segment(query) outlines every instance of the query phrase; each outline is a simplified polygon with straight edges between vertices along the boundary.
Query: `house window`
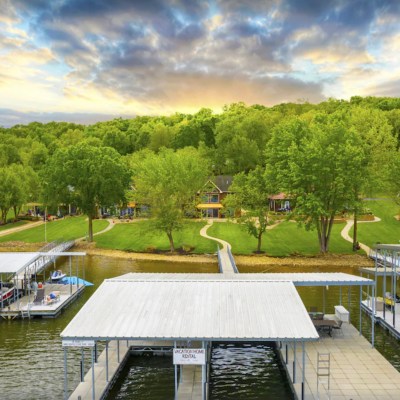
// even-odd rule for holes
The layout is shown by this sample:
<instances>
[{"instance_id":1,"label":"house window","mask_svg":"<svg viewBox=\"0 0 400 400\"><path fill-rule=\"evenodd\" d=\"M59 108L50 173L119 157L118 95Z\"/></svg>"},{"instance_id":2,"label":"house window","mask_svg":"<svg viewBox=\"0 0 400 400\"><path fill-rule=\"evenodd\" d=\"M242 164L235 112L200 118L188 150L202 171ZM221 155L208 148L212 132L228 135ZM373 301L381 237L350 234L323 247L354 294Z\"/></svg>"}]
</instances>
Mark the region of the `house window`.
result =
<instances>
[{"instance_id":1,"label":"house window","mask_svg":"<svg viewBox=\"0 0 400 400\"><path fill-rule=\"evenodd\" d=\"M214 194L210 196L210 203L217 203L219 202L219 198L218 194Z\"/></svg>"}]
</instances>

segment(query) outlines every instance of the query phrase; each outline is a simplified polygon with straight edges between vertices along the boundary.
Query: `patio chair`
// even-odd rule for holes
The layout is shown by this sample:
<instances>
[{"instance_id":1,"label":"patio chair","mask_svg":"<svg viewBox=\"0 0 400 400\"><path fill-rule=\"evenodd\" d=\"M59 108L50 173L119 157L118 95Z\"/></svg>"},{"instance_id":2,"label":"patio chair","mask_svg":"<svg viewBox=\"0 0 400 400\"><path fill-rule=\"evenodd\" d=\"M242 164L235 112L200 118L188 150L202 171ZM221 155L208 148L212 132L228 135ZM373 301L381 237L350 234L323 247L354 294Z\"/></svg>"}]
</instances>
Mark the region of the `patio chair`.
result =
<instances>
[{"instance_id":1,"label":"patio chair","mask_svg":"<svg viewBox=\"0 0 400 400\"><path fill-rule=\"evenodd\" d=\"M38 304L42 304L44 300L45 289L43 288L41 289L37 289L36 297L35 298L33 303L36 305Z\"/></svg>"},{"instance_id":2,"label":"patio chair","mask_svg":"<svg viewBox=\"0 0 400 400\"><path fill-rule=\"evenodd\" d=\"M340 333L344 336L342 329L342 327L343 321L339 320L337 320L335 325L332 326L332 331L333 333L336 329L336 331L340 331Z\"/></svg>"}]
</instances>

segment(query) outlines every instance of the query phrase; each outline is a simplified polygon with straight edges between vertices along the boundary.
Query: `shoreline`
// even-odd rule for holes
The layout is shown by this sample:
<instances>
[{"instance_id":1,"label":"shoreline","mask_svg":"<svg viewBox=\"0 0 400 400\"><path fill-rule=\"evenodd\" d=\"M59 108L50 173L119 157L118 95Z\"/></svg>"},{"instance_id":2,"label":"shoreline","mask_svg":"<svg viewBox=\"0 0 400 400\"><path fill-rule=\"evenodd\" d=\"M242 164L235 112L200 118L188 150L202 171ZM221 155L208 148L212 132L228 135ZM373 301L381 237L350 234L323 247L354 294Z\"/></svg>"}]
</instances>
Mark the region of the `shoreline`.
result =
<instances>
[{"instance_id":1,"label":"shoreline","mask_svg":"<svg viewBox=\"0 0 400 400\"><path fill-rule=\"evenodd\" d=\"M309 257L303 256L277 257L272 257L265 255L234 255L237 266L267 266L306 267L328 266L335 267L341 267L346 266L351 267L372 266L375 264L366 255L354 254L345 254L341 255L335 254L329 254L325 255L318 255ZM174 263L193 263L208 264L217 262L217 254L189 255L144 253L127 252L119 250L103 249L97 248L92 244L82 242L78 242L74 245L73 249L77 251L85 251L87 255L117 258L130 260L151 261L158 261ZM44 243L7 242L0 244L0 251L22 251L37 251L46 244Z\"/></svg>"}]
</instances>

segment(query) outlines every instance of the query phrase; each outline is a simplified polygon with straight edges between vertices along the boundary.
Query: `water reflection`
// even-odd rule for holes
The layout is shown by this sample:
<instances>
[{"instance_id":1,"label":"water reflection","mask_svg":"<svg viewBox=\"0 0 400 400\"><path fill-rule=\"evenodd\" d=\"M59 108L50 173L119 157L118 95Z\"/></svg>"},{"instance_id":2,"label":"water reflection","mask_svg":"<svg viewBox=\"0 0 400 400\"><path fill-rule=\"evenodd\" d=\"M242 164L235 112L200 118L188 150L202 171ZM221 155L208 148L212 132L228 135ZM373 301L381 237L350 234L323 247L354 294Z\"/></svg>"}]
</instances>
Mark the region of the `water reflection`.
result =
<instances>
[{"instance_id":1,"label":"water reflection","mask_svg":"<svg viewBox=\"0 0 400 400\"><path fill-rule=\"evenodd\" d=\"M293 399L293 395L288 384L287 379L274 348L273 343L222 343L213 345L211 357L210 384L210 400L217 400L221 399L228 400L254 400L269 399L284 400Z\"/></svg>"}]
</instances>

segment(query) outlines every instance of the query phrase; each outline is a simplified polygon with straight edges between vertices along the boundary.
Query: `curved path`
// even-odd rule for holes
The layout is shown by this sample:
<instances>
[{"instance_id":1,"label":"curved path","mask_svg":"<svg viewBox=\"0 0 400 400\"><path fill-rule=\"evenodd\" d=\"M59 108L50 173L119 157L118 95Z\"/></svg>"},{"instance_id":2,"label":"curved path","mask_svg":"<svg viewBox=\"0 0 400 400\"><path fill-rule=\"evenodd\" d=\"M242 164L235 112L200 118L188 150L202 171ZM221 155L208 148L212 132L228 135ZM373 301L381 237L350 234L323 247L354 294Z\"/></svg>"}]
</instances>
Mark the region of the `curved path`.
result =
<instances>
[{"instance_id":1,"label":"curved path","mask_svg":"<svg viewBox=\"0 0 400 400\"><path fill-rule=\"evenodd\" d=\"M24 225L0 231L0 236L5 236L9 234L17 232L22 231L33 228L40 225L44 224L44 221L40 220L42 221L38 221L30 223L24 224Z\"/></svg>"},{"instance_id":2,"label":"curved path","mask_svg":"<svg viewBox=\"0 0 400 400\"><path fill-rule=\"evenodd\" d=\"M354 220L347 220L345 227L342 229L341 234L342 238L349 242L353 243L353 239L349 234L350 229L352 228L354 224ZM371 248L365 245L366 244L359 243L361 249L365 251L368 255L370 252ZM367 223L380 222L381 220L380 218L375 216L373 221L358 221L358 223Z\"/></svg>"},{"instance_id":3,"label":"curved path","mask_svg":"<svg viewBox=\"0 0 400 400\"><path fill-rule=\"evenodd\" d=\"M231 249L231 245L227 242L221 239L210 236L207 233L208 228L212 226L213 224L213 220L209 219L208 221L207 219L207 224L200 230L200 234L201 236L211 240L213 240L219 243L223 246L222 249L222 250L226 251L228 248Z\"/></svg>"},{"instance_id":4,"label":"curved path","mask_svg":"<svg viewBox=\"0 0 400 400\"><path fill-rule=\"evenodd\" d=\"M93 236L96 236L104 233L114 228L115 224L113 220L111 219L107 219L107 221L109 224L106 228L98 232L93 234ZM80 238L79 238L74 241L78 242L81 241L86 240L87 236L85 236Z\"/></svg>"}]
</instances>

